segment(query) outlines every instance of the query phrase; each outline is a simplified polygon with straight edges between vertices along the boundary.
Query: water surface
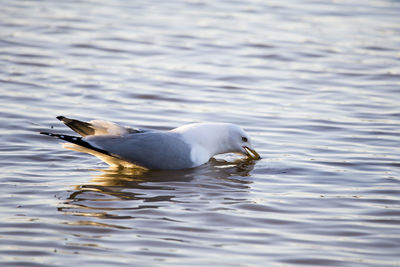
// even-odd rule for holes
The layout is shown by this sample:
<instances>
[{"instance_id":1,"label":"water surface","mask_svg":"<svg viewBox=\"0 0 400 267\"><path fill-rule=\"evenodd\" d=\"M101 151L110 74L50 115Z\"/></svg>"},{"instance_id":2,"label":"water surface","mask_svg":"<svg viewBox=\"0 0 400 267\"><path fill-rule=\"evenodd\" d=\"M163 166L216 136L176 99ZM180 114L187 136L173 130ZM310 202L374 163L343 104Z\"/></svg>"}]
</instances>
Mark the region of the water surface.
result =
<instances>
[{"instance_id":1,"label":"water surface","mask_svg":"<svg viewBox=\"0 0 400 267\"><path fill-rule=\"evenodd\" d=\"M0 28L0 148L1 154L0 221L0 262L2 266L64 266L76 264L90 266L400 266L400 222L400 3L396 1L179 1L85 1L1 1ZM253 163L235 155L220 156L199 168L179 171L114 171L92 156L62 149L58 140L37 134L42 131L71 132L54 118L59 115L74 117L82 120L105 119L136 127L151 127L164 130L198 121L232 122L243 126L252 136L262 160Z\"/></svg>"}]
</instances>

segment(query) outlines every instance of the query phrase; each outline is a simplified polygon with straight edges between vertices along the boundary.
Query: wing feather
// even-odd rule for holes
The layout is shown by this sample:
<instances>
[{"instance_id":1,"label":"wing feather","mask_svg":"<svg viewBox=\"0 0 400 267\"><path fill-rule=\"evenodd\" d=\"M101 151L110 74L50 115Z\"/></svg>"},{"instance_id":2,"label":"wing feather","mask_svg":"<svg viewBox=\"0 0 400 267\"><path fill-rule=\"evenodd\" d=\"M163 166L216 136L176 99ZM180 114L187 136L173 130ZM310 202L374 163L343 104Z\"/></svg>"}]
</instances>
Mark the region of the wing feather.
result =
<instances>
[{"instance_id":1,"label":"wing feather","mask_svg":"<svg viewBox=\"0 0 400 267\"><path fill-rule=\"evenodd\" d=\"M112 122L101 120L93 120L89 122L85 122L73 119L67 118L63 116L56 117L61 121L67 126L82 136L103 135L122 135L130 133L138 133L143 131L141 130L125 127L120 126Z\"/></svg>"}]
</instances>

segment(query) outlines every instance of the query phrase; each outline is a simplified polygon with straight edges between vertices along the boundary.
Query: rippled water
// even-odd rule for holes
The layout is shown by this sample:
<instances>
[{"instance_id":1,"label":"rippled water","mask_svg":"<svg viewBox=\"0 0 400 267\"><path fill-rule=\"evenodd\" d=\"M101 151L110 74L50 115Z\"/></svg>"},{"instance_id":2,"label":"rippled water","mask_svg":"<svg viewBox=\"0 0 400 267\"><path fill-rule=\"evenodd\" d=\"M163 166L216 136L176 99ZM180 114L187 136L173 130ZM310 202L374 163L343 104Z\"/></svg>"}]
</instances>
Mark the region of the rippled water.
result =
<instances>
[{"instance_id":1,"label":"rippled water","mask_svg":"<svg viewBox=\"0 0 400 267\"><path fill-rule=\"evenodd\" d=\"M0 148L1 152L0 223L0 262L2 266L57 266L77 264L84 266L307 266L400 266L400 1L350 1L176 1L1 1L0 26ZM113 171L93 156L62 149L58 141L38 134L42 130L71 132L54 118L59 114L84 120L97 118L110 120L130 126L167 129L196 121L220 121L240 124L251 134L263 160L250 162L233 155L223 155L198 168L180 171Z\"/></svg>"}]
</instances>

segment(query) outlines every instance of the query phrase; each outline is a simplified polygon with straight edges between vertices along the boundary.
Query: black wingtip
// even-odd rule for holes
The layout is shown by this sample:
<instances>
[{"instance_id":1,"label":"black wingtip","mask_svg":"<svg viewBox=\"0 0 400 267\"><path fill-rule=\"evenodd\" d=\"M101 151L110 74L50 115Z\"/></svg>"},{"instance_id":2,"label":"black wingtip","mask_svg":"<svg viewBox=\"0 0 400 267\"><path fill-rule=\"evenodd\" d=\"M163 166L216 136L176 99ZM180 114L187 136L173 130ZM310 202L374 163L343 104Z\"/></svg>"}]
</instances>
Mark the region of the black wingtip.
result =
<instances>
[{"instance_id":1,"label":"black wingtip","mask_svg":"<svg viewBox=\"0 0 400 267\"><path fill-rule=\"evenodd\" d=\"M83 140L82 141L82 137L66 135L62 134L58 134L46 132L40 132L40 134L46 135L60 139L74 144L79 145L86 148L105 154L109 156L115 157L115 156L104 150L93 146L89 143Z\"/></svg>"},{"instance_id":2,"label":"black wingtip","mask_svg":"<svg viewBox=\"0 0 400 267\"><path fill-rule=\"evenodd\" d=\"M66 118L63 116L57 116L56 118L61 121L62 121Z\"/></svg>"},{"instance_id":3,"label":"black wingtip","mask_svg":"<svg viewBox=\"0 0 400 267\"><path fill-rule=\"evenodd\" d=\"M58 134L46 132L40 132L40 134L45 135L52 137L54 137L65 140L64 137L65 135ZM68 141L67 139L66 141Z\"/></svg>"},{"instance_id":4,"label":"black wingtip","mask_svg":"<svg viewBox=\"0 0 400 267\"><path fill-rule=\"evenodd\" d=\"M40 132L40 134L41 134L53 137L73 143L80 145L82 145L82 142L87 143L81 140L83 139L80 137L67 135L63 134L59 134L46 132ZM84 144L83 146L85 146Z\"/></svg>"}]
</instances>

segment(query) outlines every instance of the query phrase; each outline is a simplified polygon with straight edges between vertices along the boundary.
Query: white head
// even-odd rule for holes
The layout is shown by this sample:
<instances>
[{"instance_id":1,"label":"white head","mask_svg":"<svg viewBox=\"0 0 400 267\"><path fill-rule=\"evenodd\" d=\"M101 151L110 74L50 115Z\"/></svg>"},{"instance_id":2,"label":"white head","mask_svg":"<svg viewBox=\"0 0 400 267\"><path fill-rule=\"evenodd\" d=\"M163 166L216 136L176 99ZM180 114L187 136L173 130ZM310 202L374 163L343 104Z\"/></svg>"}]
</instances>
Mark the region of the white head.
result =
<instances>
[{"instance_id":1,"label":"white head","mask_svg":"<svg viewBox=\"0 0 400 267\"><path fill-rule=\"evenodd\" d=\"M244 154L249 156L252 159L260 159L259 154L253 149L250 136L240 127L234 124L226 123L194 123L177 128L171 131L181 133L189 143L195 146L197 155L191 155L198 161L208 161L213 155L231 152Z\"/></svg>"},{"instance_id":2,"label":"white head","mask_svg":"<svg viewBox=\"0 0 400 267\"><path fill-rule=\"evenodd\" d=\"M227 150L221 153L232 152L236 152L241 153L247 155L252 159L260 159L260 156L253 148L252 142L250 137L242 128L237 125L233 124L226 124L226 125L228 129L228 142L223 144L224 146L225 147L221 147L221 150L225 149Z\"/></svg>"}]
</instances>

